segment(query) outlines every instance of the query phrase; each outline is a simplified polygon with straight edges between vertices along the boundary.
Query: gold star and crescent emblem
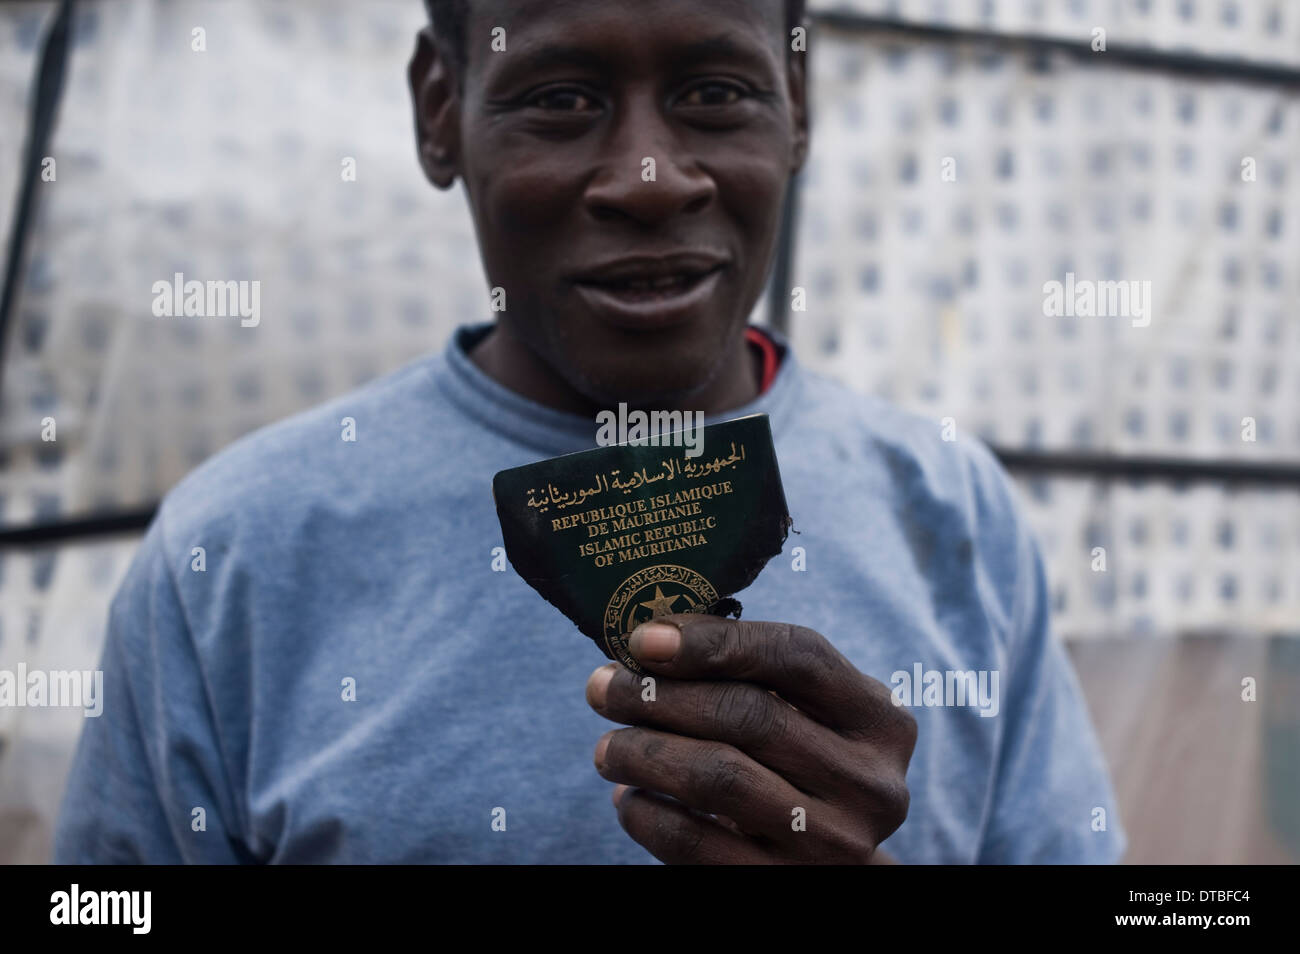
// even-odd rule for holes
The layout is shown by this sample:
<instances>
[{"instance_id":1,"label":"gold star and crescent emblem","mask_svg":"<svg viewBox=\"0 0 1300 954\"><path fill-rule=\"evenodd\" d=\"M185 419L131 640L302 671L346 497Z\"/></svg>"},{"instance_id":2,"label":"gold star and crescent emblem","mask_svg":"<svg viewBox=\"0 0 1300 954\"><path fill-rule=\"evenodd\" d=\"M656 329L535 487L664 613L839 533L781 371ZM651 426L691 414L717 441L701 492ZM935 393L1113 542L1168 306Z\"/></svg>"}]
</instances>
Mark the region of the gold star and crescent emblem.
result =
<instances>
[{"instance_id":1,"label":"gold star and crescent emblem","mask_svg":"<svg viewBox=\"0 0 1300 954\"><path fill-rule=\"evenodd\" d=\"M660 587L655 585L655 598L649 601L640 602L639 605L650 610L652 617L664 615L669 615L673 612L672 604L680 598L680 594L665 597Z\"/></svg>"}]
</instances>

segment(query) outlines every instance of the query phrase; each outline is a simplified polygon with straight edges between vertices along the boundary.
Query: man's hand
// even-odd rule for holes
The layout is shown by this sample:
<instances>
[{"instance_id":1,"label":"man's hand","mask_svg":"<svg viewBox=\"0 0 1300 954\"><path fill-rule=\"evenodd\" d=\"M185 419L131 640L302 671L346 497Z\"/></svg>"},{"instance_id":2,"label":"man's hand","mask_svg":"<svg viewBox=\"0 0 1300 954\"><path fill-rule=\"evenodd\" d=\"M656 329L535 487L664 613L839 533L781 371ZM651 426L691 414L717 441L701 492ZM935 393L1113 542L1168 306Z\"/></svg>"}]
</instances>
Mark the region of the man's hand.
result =
<instances>
[{"instance_id":1,"label":"man's hand","mask_svg":"<svg viewBox=\"0 0 1300 954\"><path fill-rule=\"evenodd\" d=\"M597 772L612 782L620 823L632 838L666 863L879 863L886 860L876 846L904 822L909 800L905 777L917 734L914 717L894 704L887 686L861 673L820 634L801 626L678 613L641 625L630 636L630 650L654 679L653 686L616 663L596 669L587 683L587 702L605 718L633 727L608 732L595 746Z\"/></svg>"}]
</instances>

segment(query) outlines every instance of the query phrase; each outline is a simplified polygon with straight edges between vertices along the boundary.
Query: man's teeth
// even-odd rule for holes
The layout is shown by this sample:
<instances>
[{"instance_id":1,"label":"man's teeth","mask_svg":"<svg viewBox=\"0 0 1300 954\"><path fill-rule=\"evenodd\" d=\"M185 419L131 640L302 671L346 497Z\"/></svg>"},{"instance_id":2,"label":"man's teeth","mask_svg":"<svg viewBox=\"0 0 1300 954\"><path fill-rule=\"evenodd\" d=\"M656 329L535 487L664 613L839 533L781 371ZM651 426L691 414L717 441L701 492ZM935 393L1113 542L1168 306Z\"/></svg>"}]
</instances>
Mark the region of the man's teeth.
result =
<instances>
[{"instance_id":1,"label":"man's teeth","mask_svg":"<svg viewBox=\"0 0 1300 954\"><path fill-rule=\"evenodd\" d=\"M654 279L630 279L612 283L612 287L620 290L637 291L653 291L669 289L685 285L694 279L691 275L677 274Z\"/></svg>"}]
</instances>

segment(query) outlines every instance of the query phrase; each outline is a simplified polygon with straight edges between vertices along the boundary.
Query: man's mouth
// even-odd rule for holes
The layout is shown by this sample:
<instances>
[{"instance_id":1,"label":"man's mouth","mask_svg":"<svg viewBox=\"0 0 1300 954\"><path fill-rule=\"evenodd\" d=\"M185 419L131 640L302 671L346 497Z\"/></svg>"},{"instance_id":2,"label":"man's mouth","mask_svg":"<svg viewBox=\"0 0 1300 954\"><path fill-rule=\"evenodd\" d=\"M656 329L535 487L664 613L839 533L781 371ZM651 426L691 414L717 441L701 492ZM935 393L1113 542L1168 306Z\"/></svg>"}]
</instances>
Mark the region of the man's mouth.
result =
<instances>
[{"instance_id":1,"label":"man's mouth","mask_svg":"<svg viewBox=\"0 0 1300 954\"><path fill-rule=\"evenodd\" d=\"M587 307L603 320L622 328L634 330L654 330L687 321L701 313L701 307L715 291L719 274L727 267L727 260L715 254L687 253L654 258L629 258L610 262L571 276L573 284Z\"/></svg>"},{"instance_id":2,"label":"man's mouth","mask_svg":"<svg viewBox=\"0 0 1300 954\"><path fill-rule=\"evenodd\" d=\"M602 290L617 297L631 301L642 301L665 300L684 293L694 288L711 275L721 269L720 265L706 271L681 272L653 278L633 278L603 281L593 280L578 280L579 284Z\"/></svg>"}]
</instances>

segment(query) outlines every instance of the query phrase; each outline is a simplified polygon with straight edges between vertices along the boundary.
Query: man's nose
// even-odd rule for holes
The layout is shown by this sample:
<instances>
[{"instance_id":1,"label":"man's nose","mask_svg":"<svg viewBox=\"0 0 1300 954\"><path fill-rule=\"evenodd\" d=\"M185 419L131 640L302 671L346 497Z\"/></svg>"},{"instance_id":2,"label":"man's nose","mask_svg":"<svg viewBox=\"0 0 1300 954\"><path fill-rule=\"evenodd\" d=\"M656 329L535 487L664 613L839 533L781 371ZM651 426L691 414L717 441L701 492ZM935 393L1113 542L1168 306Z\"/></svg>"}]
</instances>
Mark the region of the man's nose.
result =
<instances>
[{"instance_id":1,"label":"man's nose","mask_svg":"<svg viewBox=\"0 0 1300 954\"><path fill-rule=\"evenodd\" d=\"M626 217L648 226L658 225L679 214L701 211L711 203L716 193L716 184L711 176L699 167L694 155L687 151L659 107L647 96L625 106L610 130L606 149L598 171L586 188L584 198L590 211L599 218Z\"/></svg>"}]
</instances>

